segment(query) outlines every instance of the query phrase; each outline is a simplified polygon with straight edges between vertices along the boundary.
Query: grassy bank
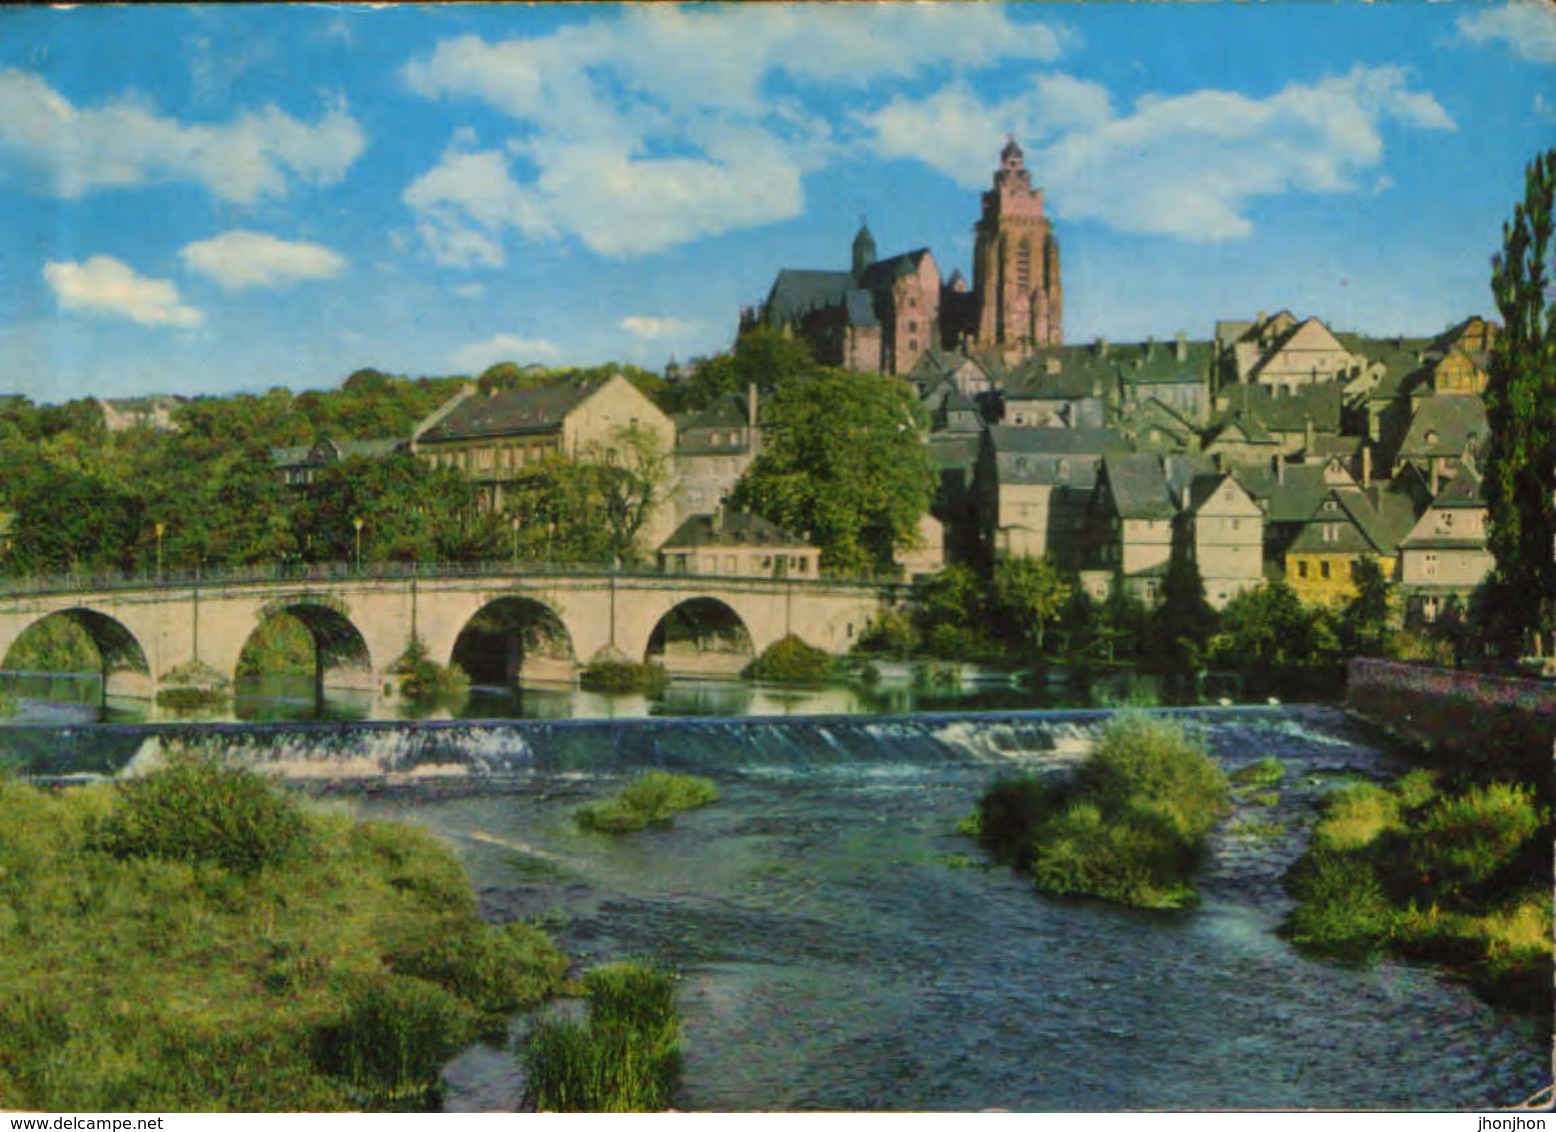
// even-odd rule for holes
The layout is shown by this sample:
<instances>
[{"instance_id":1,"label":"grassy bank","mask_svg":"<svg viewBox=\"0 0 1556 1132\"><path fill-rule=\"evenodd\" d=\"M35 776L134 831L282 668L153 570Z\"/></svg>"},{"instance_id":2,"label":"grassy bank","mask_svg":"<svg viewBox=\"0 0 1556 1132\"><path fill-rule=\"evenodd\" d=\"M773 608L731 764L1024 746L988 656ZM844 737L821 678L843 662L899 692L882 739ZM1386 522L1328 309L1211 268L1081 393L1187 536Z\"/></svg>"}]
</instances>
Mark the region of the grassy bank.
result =
<instances>
[{"instance_id":1,"label":"grassy bank","mask_svg":"<svg viewBox=\"0 0 1556 1132\"><path fill-rule=\"evenodd\" d=\"M48 792L0 777L0 1066L0 1095L8 1106L56 1111L417 1109L431 1102L443 1063L473 1038L563 988L567 961L541 933L524 925L490 926L480 920L466 874L447 849L422 831L316 813L251 773L184 759L157 773L119 786Z\"/></svg>"},{"instance_id":2,"label":"grassy bank","mask_svg":"<svg viewBox=\"0 0 1556 1132\"><path fill-rule=\"evenodd\" d=\"M972 830L996 859L1031 874L1038 891L1060 896L1092 896L1136 907L1181 907L1197 900L1191 877L1200 860L1209 828L1227 811L1227 781L1218 768L1176 723L1133 713L1112 719L1092 754L1073 778L1059 783L1026 778L997 782L982 798Z\"/></svg>"},{"instance_id":3,"label":"grassy bank","mask_svg":"<svg viewBox=\"0 0 1556 1132\"><path fill-rule=\"evenodd\" d=\"M651 825L666 825L674 814L714 802L718 797L717 788L706 778L660 771L650 771L637 776L615 798L580 808L574 816L581 827L601 832L620 833L636 831Z\"/></svg>"},{"instance_id":4,"label":"grassy bank","mask_svg":"<svg viewBox=\"0 0 1556 1132\"><path fill-rule=\"evenodd\" d=\"M1433 772L1416 769L1388 787L1358 783L1328 797L1308 849L1287 874L1286 885L1298 902L1285 928L1294 942L1322 953L1362 959L1385 953L1438 963L1458 973L1499 1004L1549 1019L1551 1006L1551 815L1537 804L1532 788L1504 782L1460 783L1443 789Z\"/></svg>"}]
</instances>

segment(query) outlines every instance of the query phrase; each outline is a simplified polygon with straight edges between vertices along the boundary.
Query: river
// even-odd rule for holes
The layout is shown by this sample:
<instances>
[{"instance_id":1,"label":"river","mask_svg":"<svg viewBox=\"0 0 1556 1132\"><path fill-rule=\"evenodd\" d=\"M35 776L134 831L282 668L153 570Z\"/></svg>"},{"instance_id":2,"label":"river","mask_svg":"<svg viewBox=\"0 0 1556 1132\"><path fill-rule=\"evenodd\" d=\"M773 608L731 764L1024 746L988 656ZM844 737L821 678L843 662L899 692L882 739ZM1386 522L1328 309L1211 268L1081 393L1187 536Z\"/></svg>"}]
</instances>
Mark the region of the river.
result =
<instances>
[{"instance_id":1,"label":"river","mask_svg":"<svg viewBox=\"0 0 1556 1132\"><path fill-rule=\"evenodd\" d=\"M682 1108L708 1110L1075 1110L1249 1108L1443 1109L1517 1104L1551 1081L1550 1056L1538 1026L1500 1014L1431 968L1390 961L1360 967L1303 956L1276 933L1289 904L1279 884L1323 792L1347 777L1388 775L1399 768L1343 712L1321 706L1186 710L1179 715L1227 770L1273 754L1288 768L1275 806L1240 802L1238 817L1283 822L1288 835L1270 840L1217 833L1196 909L1166 913L1043 898L1007 870L987 867L955 826L991 780L1020 769L1059 774L1085 755L1106 714L1088 711L612 721L469 722L5 729L0 741L39 772L110 767L170 745L202 744L310 781L323 801L360 817L418 822L456 845L491 919L539 918L584 962L646 957L677 970L685 1024ZM693 771L714 778L722 798L661 828L616 838L579 831L571 813L650 765ZM448 1067L447 1110L509 1110L521 1104L524 1085L511 1051L479 1045Z\"/></svg>"}]
</instances>

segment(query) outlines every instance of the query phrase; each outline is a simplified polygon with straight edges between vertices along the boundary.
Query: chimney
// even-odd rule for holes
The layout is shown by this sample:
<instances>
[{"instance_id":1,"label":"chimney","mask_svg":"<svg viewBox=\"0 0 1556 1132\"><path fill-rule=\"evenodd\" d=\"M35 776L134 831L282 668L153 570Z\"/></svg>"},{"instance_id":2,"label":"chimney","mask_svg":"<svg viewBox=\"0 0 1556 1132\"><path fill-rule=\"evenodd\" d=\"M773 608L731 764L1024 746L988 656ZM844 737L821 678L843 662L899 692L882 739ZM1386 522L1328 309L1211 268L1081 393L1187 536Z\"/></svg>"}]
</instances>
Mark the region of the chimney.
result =
<instances>
[{"instance_id":1,"label":"chimney","mask_svg":"<svg viewBox=\"0 0 1556 1132\"><path fill-rule=\"evenodd\" d=\"M1311 455L1315 441L1315 429L1313 419L1311 414L1304 414L1304 449L1305 455Z\"/></svg>"},{"instance_id":2,"label":"chimney","mask_svg":"<svg viewBox=\"0 0 1556 1132\"><path fill-rule=\"evenodd\" d=\"M721 535L723 531L725 523L725 507L722 500L717 506L713 515L711 523L712 533L716 536Z\"/></svg>"},{"instance_id":3,"label":"chimney","mask_svg":"<svg viewBox=\"0 0 1556 1132\"><path fill-rule=\"evenodd\" d=\"M1362 447L1361 458L1361 486L1364 488L1368 487L1371 479L1371 446L1364 443Z\"/></svg>"},{"instance_id":4,"label":"chimney","mask_svg":"<svg viewBox=\"0 0 1556 1132\"><path fill-rule=\"evenodd\" d=\"M1439 493L1441 472L1441 458L1433 456L1429 459L1430 471L1430 493L1434 501Z\"/></svg>"},{"instance_id":5,"label":"chimney","mask_svg":"<svg viewBox=\"0 0 1556 1132\"><path fill-rule=\"evenodd\" d=\"M1186 332L1179 331L1176 336L1176 360L1180 363L1187 361L1187 337Z\"/></svg>"},{"instance_id":6,"label":"chimney","mask_svg":"<svg viewBox=\"0 0 1556 1132\"><path fill-rule=\"evenodd\" d=\"M1277 484L1280 485L1285 485L1285 463L1280 456L1274 456L1273 461Z\"/></svg>"},{"instance_id":7,"label":"chimney","mask_svg":"<svg viewBox=\"0 0 1556 1132\"><path fill-rule=\"evenodd\" d=\"M758 388L756 382L751 382L748 386L748 426L753 432L757 428L758 418Z\"/></svg>"}]
</instances>

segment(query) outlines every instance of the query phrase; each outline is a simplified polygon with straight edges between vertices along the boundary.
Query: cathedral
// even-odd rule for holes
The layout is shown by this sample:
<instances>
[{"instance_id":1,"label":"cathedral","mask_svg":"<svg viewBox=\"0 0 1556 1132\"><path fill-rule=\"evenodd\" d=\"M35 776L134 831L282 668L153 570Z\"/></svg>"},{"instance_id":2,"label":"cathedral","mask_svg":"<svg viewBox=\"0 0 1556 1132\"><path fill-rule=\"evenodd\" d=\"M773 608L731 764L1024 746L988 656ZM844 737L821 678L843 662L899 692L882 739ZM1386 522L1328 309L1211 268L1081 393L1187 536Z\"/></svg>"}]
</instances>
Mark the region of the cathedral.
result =
<instances>
[{"instance_id":1,"label":"cathedral","mask_svg":"<svg viewBox=\"0 0 1556 1132\"><path fill-rule=\"evenodd\" d=\"M975 226L974 279L971 290L959 269L944 280L929 249L921 248L879 260L875 240L863 222L853 241L849 270L781 269L762 307L742 313L742 330L756 324L779 327L805 341L821 364L906 375L929 350L994 351L1010 362L1042 347L1062 344L1062 287L1057 237L1043 212L1042 190L1033 188L1020 146L1011 138L1002 151L991 189L983 194L981 215Z\"/></svg>"}]
</instances>

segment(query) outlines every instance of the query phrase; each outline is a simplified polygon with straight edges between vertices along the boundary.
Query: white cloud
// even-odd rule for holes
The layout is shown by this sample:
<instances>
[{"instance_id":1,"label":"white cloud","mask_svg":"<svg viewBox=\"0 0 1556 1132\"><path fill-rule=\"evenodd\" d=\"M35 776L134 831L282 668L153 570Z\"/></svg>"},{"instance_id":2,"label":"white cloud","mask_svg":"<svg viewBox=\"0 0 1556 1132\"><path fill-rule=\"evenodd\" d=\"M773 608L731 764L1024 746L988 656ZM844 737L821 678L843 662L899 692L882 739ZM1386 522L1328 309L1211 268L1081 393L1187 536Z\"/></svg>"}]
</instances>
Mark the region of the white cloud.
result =
<instances>
[{"instance_id":1,"label":"white cloud","mask_svg":"<svg viewBox=\"0 0 1556 1132\"><path fill-rule=\"evenodd\" d=\"M284 241L263 233L237 229L206 240L188 244L178 253L186 268L208 277L227 290L238 290L253 287L276 287L298 281L334 278L344 270L346 262L339 254L319 244Z\"/></svg>"},{"instance_id":2,"label":"white cloud","mask_svg":"<svg viewBox=\"0 0 1556 1132\"><path fill-rule=\"evenodd\" d=\"M1490 41L1504 41L1520 58L1537 63L1556 63L1556 7L1547 0L1514 0L1501 6L1479 9L1459 17L1457 24L1460 34L1470 42L1480 44Z\"/></svg>"},{"instance_id":3,"label":"white cloud","mask_svg":"<svg viewBox=\"0 0 1556 1132\"><path fill-rule=\"evenodd\" d=\"M271 105L220 125L184 124L127 98L94 108L77 108L37 76L18 70L0 70L0 164L18 168L36 187L64 198L76 198L107 189L161 182L190 181L201 185L221 198L240 204L285 194L292 180L321 184L337 183L366 146L363 132L343 106L330 107L314 124L303 123Z\"/></svg>"},{"instance_id":4,"label":"white cloud","mask_svg":"<svg viewBox=\"0 0 1556 1132\"><path fill-rule=\"evenodd\" d=\"M99 255L80 263L69 261L47 262L42 273L61 308L94 316L123 317L142 325L188 327L202 322L202 312L183 304L173 283L144 277L116 258Z\"/></svg>"},{"instance_id":5,"label":"white cloud","mask_svg":"<svg viewBox=\"0 0 1556 1132\"><path fill-rule=\"evenodd\" d=\"M483 297L487 291L485 285L480 283L468 283L459 285L453 288L454 293L464 298L471 299L477 299Z\"/></svg>"},{"instance_id":6,"label":"white cloud","mask_svg":"<svg viewBox=\"0 0 1556 1132\"><path fill-rule=\"evenodd\" d=\"M561 352L554 343L544 339L532 339L505 333L500 333L483 342L469 344L454 351L450 356L450 363L458 372L477 373L498 362L509 361L525 364L539 357L555 357Z\"/></svg>"},{"instance_id":7,"label":"white cloud","mask_svg":"<svg viewBox=\"0 0 1556 1132\"><path fill-rule=\"evenodd\" d=\"M882 156L922 160L970 188L986 177L989 147L1006 131L1026 141L1027 163L1048 193L1056 215L1097 219L1120 231L1168 235L1187 240L1208 241L1245 237L1254 231L1247 208L1257 198L1294 192L1356 192L1381 183L1375 174L1384 158L1383 124L1451 131L1455 123L1431 95L1412 90L1401 69L1357 67L1344 76L1288 86L1265 99L1219 90L1141 98L1127 115L1115 112L1101 86L1066 76L1042 76L1027 90L999 103L987 103L966 86L955 84L919 101L898 98L877 112L856 115L872 136L870 146Z\"/></svg>"},{"instance_id":8,"label":"white cloud","mask_svg":"<svg viewBox=\"0 0 1556 1132\"><path fill-rule=\"evenodd\" d=\"M498 266L504 261L501 240L511 231L531 240L573 236L601 255L631 256L792 217L803 208L802 175L835 155L837 144L827 124L778 87L842 86L858 92L883 79L901 79L936 69L975 70L1013 59L1046 62L1056 58L1072 37L1049 25L1012 21L1007 10L991 5L769 5L734 8L637 5L543 36L490 43L471 35L448 40L402 69L405 84L425 97L481 100L513 118L518 129L504 151L478 148L464 135L404 195L434 256L446 264Z\"/></svg>"},{"instance_id":9,"label":"white cloud","mask_svg":"<svg viewBox=\"0 0 1556 1132\"><path fill-rule=\"evenodd\" d=\"M697 329L697 324L683 320L669 317L634 315L623 318L620 322L620 327L636 337L648 340L654 340L692 332Z\"/></svg>"}]
</instances>

